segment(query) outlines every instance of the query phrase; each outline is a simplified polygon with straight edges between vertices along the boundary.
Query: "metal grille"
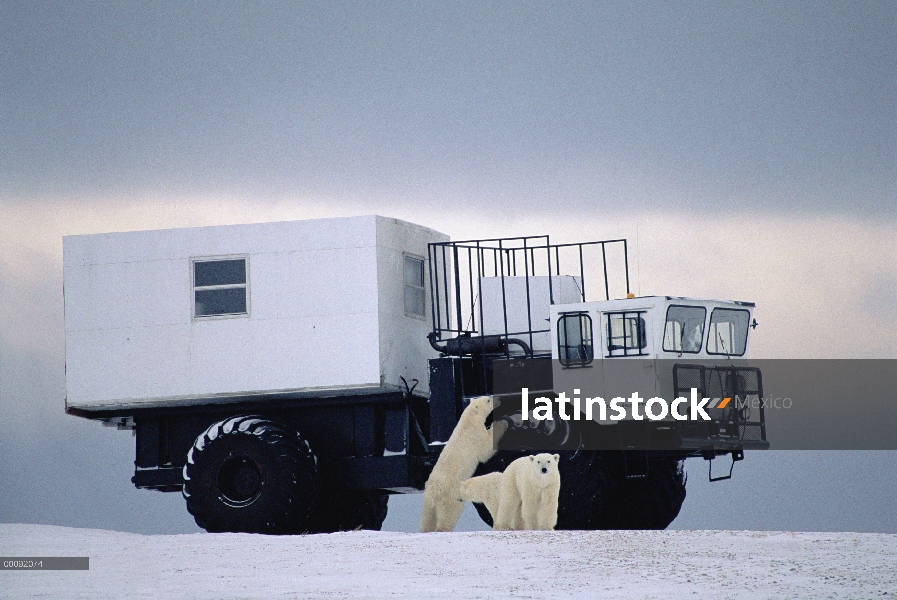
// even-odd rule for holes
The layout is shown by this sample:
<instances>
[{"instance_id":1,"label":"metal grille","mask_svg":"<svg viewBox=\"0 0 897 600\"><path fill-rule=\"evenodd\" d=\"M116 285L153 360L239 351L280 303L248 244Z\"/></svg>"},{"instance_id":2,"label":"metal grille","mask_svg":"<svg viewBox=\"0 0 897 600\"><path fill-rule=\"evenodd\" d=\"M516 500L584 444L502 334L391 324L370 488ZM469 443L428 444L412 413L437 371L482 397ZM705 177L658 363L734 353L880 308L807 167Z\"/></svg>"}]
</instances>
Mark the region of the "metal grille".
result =
<instances>
[{"instance_id":1,"label":"metal grille","mask_svg":"<svg viewBox=\"0 0 897 600\"><path fill-rule=\"evenodd\" d=\"M733 398L723 409L711 408L705 409L712 420L712 429L705 423L679 423L683 437L705 437L709 432L711 436L733 438L744 441L766 441L765 416L762 404L762 378L759 368L749 367L689 365L676 364L674 368L674 384L676 397L690 395L691 389L696 387L699 397L718 398Z\"/></svg>"}]
</instances>

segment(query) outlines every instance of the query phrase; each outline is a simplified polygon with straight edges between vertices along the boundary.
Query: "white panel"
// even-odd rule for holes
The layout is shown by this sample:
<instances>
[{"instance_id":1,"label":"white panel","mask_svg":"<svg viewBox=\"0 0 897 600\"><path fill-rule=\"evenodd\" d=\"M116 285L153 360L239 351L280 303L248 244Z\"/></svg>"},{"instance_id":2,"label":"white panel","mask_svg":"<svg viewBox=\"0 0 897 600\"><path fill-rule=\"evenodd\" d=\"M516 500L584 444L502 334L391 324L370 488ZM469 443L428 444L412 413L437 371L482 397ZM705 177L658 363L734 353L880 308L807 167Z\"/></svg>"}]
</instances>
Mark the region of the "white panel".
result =
<instances>
[{"instance_id":1,"label":"white panel","mask_svg":"<svg viewBox=\"0 0 897 600\"><path fill-rule=\"evenodd\" d=\"M371 217L354 218L67 237L64 241L67 391L68 405L88 407L119 403L176 400L223 395L259 394L323 387L378 386L384 378L397 385L399 373L426 381L426 358L434 354L426 340L430 322L404 316L401 251L426 256L426 242L447 240L445 235L400 221ZM226 255L248 255L250 314L246 316L191 320L191 258ZM383 246L378 250L378 222L384 224ZM377 297L380 284L389 287L390 298Z\"/></svg>"},{"instance_id":2,"label":"white panel","mask_svg":"<svg viewBox=\"0 0 897 600\"><path fill-rule=\"evenodd\" d=\"M513 337L517 337L529 343L530 338L522 332L545 330L547 332L533 335L533 351L546 352L551 350L549 317L552 295L555 304L573 303L581 301L581 293L580 278L571 276L551 276L551 290L548 276L523 277L481 277L483 326L484 335L503 334L507 331ZM505 326L505 317L504 306L507 310L507 330ZM528 296L530 311L528 318L527 307Z\"/></svg>"},{"instance_id":3,"label":"white panel","mask_svg":"<svg viewBox=\"0 0 897 600\"><path fill-rule=\"evenodd\" d=\"M130 380L124 395L109 395L105 400L151 398L156 398L177 395L188 387L189 347L187 342L188 324L136 328L129 330L127 369Z\"/></svg>"},{"instance_id":4,"label":"white panel","mask_svg":"<svg viewBox=\"0 0 897 600\"><path fill-rule=\"evenodd\" d=\"M164 325L189 322L191 308L189 260L174 261L154 261L71 266L66 268L65 276L66 330L105 329L140 326Z\"/></svg>"},{"instance_id":5,"label":"white panel","mask_svg":"<svg viewBox=\"0 0 897 600\"><path fill-rule=\"evenodd\" d=\"M278 252L360 247L373 247L376 243L375 216L357 217L271 223L206 227L70 236L64 237L64 266L74 265L137 262L152 260L171 260L194 256L208 256L229 254Z\"/></svg>"},{"instance_id":6,"label":"white panel","mask_svg":"<svg viewBox=\"0 0 897 600\"><path fill-rule=\"evenodd\" d=\"M249 372L248 358L251 350L251 339L254 324L247 318L195 320L189 329L189 359L187 387L179 395L199 396L224 392L238 392L248 390Z\"/></svg>"},{"instance_id":7,"label":"white panel","mask_svg":"<svg viewBox=\"0 0 897 600\"><path fill-rule=\"evenodd\" d=\"M67 400L69 405L85 404L90 400L126 397L131 393L130 388L134 382L128 364L129 347L127 331L121 330L105 330L92 329L71 332L67 333L66 374Z\"/></svg>"},{"instance_id":8,"label":"white panel","mask_svg":"<svg viewBox=\"0 0 897 600\"><path fill-rule=\"evenodd\" d=\"M437 357L438 353L432 349L426 337L432 328L431 305L429 284L425 282L425 317L406 315L404 303L404 256L408 254L427 260L429 243L448 241L448 236L430 229L393 219L377 217L377 270L379 297L380 367L384 382L391 385L401 385L401 376L410 384L414 378L418 380L417 393L428 394L428 359ZM429 276L429 265L425 264L425 281Z\"/></svg>"}]
</instances>

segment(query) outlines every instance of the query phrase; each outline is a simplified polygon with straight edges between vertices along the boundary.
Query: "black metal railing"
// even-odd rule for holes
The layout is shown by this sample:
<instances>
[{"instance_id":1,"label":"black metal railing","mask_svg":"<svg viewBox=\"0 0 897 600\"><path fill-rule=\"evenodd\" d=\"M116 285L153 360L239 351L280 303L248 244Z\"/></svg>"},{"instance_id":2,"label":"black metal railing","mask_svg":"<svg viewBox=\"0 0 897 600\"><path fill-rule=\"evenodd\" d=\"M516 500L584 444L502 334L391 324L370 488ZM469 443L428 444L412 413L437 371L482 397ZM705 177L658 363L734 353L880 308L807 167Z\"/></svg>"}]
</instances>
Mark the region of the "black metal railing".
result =
<instances>
[{"instance_id":1,"label":"black metal railing","mask_svg":"<svg viewBox=\"0 0 897 600\"><path fill-rule=\"evenodd\" d=\"M428 246L430 296L433 327L431 342L456 338L483 338L483 349L500 347L505 355L510 355L509 344L529 348L531 353L540 344L535 343L549 334L550 324L543 320L549 308L541 309L547 283L547 304L611 299L612 294L625 296L630 290L627 241L622 239L551 245L548 235L433 243ZM484 312L484 282L495 288L490 297L491 305ZM504 339L504 344L487 344L487 337ZM586 285L586 279L603 281L595 288ZM597 297L588 297L594 288L598 290ZM487 311L493 322L486 323Z\"/></svg>"}]
</instances>

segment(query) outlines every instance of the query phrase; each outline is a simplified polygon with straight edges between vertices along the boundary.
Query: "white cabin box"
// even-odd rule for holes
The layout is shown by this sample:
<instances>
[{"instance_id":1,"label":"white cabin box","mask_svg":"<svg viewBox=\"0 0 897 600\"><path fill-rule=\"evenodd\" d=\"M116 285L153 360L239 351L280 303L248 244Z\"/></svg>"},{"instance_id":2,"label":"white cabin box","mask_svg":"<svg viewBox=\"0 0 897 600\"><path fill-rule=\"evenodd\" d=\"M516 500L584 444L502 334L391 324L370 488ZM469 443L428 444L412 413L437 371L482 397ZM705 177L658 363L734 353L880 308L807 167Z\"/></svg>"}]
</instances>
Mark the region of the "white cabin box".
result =
<instances>
[{"instance_id":1,"label":"white cabin box","mask_svg":"<svg viewBox=\"0 0 897 600\"><path fill-rule=\"evenodd\" d=\"M407 222L376 216L72 236L64 237L64 275L67 407L92 410L223 402L246 399L365 393L401 389L401 378L420 381L417 391L427 394L427 358L438 356L426 339L431 327L427 253L428 243L449 241L447 235Z\"/></svg>"}]
</instances>

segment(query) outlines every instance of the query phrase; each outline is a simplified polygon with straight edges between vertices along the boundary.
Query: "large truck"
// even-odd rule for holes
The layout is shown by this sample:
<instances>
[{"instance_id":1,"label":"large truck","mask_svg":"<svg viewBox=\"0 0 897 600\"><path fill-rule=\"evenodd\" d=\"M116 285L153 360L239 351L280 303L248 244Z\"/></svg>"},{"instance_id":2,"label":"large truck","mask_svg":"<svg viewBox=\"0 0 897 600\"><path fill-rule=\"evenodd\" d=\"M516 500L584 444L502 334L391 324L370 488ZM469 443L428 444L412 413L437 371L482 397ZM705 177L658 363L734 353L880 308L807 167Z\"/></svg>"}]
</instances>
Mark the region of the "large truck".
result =
<instances>
[{"instance_id":1,"label":"large truck","mask_svg":"<svg viewBox=\"0 0 897 600\"><path fill-rule=\"evenodd\" d=\"M746 354L753 304L664 297L634 298L630 292L626 240L553 245L546 236L453 242L443 233L391 218L363 217L71 236L63 238L66 347L66 412L135 433L135 487L182 494L198 525L212 532L304 533L381 527L390 494L419 492L470 397L507 392L507 373L522 374L547 393L577 368L639 360L639 376L652 389L697 387L701 392L761 397L760 372L732 361ZM620 444L597 449L565 440L561 453L562 490L557 528L664 528L676 517L685 495L684 459L690 457L742 459L744 448L767 448L763 413L751 417L742 406L715 412L712 424L675 424L615 437ZM499 469L528 449L518 444L480 466L479 473ZM601 432L632 430L631 423L595 423ZM492 522L487 510L477 507L486 522Z\"/></svg>"}]
</instances>

